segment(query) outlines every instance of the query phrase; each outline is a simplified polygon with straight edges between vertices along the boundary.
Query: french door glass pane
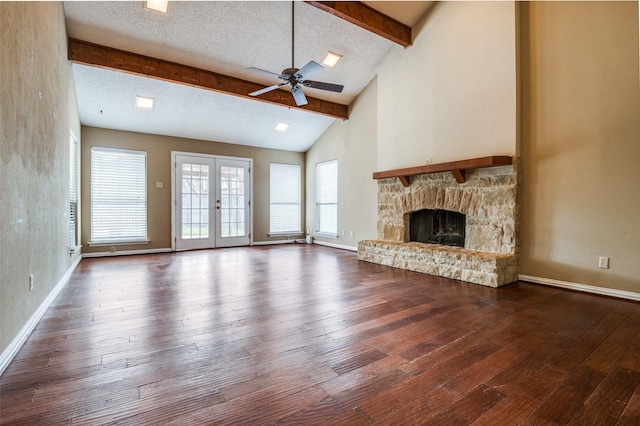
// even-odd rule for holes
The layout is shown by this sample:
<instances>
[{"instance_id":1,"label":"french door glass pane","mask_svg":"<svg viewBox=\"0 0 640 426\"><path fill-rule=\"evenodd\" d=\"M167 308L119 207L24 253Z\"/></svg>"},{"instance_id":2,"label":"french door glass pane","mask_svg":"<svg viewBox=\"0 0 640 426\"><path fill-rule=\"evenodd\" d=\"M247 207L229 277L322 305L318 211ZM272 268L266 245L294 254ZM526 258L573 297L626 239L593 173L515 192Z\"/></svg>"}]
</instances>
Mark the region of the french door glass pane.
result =
<instances>
[{"instance_id":1,"label":"french door glass pane","mask_svg":"<svg viewBox=\"0 0 640 426\"><path fill-rule=\"evenodd\" d=\"M208 165L182 163L182 210L181 235L182 239L196 239L209 238L209 217L210 213L208 200L209 194L209 178L210 171Z\"/></svg>"},{"instance_id":2,"label":"french door glass pane","mask_svg":"<svg viewBox=\"0 0 640 426\"><path fill-rule=\"evenodd\" d=\"M245 206L244 185L245 169L242 167L232 167L222 166L220 170L221 204L221 237L236 237L245 235L244 210Z\"/></svg>"}]
</instances>

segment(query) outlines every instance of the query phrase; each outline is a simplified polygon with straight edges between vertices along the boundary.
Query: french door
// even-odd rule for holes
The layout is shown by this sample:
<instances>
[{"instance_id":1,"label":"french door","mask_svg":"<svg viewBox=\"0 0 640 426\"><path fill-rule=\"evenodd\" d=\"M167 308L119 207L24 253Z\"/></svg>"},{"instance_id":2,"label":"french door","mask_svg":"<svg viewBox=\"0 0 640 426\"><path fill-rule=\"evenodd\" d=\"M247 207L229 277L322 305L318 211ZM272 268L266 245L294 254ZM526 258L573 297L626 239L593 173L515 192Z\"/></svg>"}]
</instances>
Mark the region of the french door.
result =
<instances>
[{"instance_id":1,"label":"french door","mask_svg":"<svg viewBox=\"0 0 640 426\"><path fill-rule=\"evenodd\" d=\"M182 250L250 245L251 224L250 215L250 169L251 161L247 159L237 159L197 154L173 153L175 169L173 190L174 212L174 242L175 250Z\"/></svg>"}]
</instances>

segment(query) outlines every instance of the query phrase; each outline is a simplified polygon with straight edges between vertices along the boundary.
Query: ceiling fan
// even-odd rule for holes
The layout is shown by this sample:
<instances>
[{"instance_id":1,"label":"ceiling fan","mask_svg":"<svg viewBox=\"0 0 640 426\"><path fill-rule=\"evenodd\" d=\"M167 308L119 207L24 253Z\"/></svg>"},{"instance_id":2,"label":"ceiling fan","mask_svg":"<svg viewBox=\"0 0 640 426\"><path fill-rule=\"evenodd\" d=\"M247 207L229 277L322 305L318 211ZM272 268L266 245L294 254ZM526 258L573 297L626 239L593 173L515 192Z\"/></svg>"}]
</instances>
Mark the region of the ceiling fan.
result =
<instances>
[{"instance_id":1,"label":"ceiling fan","mask_svg":"<svg viewBox=\"0 0 640 426\"><path fill-rule=\"evenodd\" d=\"M275 76L284 81L284 82L267 87L249 94L249 96L258 96L284 86L289 85L296 105L300 106L308 104L307 99L303 91L302 86L339 93L343 91L344 86L330 83L308 80L307 78L323 68L323 66L312 60L299 69L295 68L294 61L294 1L292 1L292 64L291 68L286 68L279 74L254 67L246 68L250 70L271 76Z\"/></svg>"}]
</instances>

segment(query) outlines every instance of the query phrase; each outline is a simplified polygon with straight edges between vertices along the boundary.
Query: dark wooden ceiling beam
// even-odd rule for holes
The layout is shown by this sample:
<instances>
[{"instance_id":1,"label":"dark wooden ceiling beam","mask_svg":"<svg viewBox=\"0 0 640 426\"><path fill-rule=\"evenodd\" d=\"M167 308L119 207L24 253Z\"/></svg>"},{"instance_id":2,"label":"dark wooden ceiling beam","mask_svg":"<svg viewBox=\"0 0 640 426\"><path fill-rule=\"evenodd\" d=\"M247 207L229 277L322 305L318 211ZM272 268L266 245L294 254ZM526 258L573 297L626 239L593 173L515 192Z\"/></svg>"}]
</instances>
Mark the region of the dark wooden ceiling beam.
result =
<instances>
[{"instance_id":1,"label":"dark wooden ceiling beam","mask_svg":"<svg viewBox=\"0 0 640 426\"><path fill-rule=\"evenodd\" d=\"M309 4L360 27L365 29L405 47L412 45L412 31L410 27L378 11L359 1L307 1Z\"/></svg>"},{"instance_id":2,"label":"dark wooden ceiling beam","mask_svg":"<svg viewBox=\"0 0 640 426\"><path fill-rule=\"evenodd\" d=\"M348 106L307 96L308 104L304 106L297 106L288 91L276 90L264 94L258 97L252 97L247 94L266 87L264 85L194 67L154 58L74 39L69 39L68 48L68 55L70 62L118 71L217 92L302 110L344 120L348 118Z\"/></svg>"}]
</instances>

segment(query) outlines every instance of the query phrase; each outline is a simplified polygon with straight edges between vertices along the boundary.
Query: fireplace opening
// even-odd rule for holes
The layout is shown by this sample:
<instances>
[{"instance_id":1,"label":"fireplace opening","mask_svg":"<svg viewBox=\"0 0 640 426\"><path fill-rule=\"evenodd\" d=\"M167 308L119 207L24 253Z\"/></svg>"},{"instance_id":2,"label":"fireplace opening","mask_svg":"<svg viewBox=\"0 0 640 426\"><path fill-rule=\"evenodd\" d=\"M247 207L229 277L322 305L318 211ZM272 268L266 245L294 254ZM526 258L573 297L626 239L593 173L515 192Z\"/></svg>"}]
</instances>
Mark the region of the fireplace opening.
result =
<instances>
[{"instance_id":1,"label":"fireplace opening","mask_svg":"<svg viewBox=\"0 0 640 426\"><path fill-rule=\"evenodd\" d=\"M439 210L426 209L417 211L411 213L409 219L410 241L434 244L438 244L461 247L464 247L466 222L464 214L446 210Z\"/></svg>"}]
</instances>

